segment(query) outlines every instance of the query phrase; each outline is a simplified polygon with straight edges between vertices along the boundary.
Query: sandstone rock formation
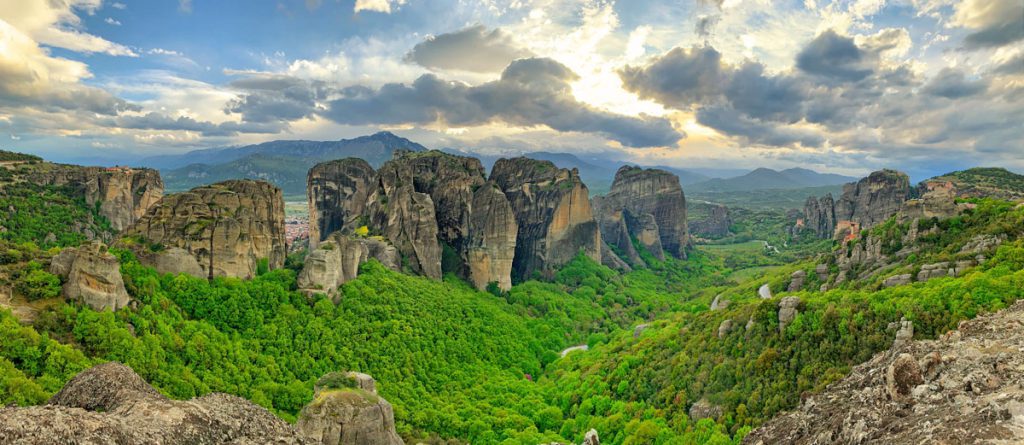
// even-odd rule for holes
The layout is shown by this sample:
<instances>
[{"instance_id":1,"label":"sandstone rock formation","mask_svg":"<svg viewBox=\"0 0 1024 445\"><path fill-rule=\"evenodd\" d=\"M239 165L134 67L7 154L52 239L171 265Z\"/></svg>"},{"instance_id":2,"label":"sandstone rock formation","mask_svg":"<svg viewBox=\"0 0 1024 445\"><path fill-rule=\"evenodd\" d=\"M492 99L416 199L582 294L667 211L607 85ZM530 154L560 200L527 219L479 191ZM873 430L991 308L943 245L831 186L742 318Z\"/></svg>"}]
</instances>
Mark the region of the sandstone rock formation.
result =
<instances>
[{"instance_id":1,"label":"sandstone rock formation","mask_svg":"<svg viewBox=\"0 0 1024 445\"><path fill-rule=\"evenodd\" d=\"M16 445L82 444L86 443L127 445L149 443L170 445L181 444L315 444L298 435L289 424L259 406L239 397L216 393L186 401L174 401L164 397L126 366L112 362L95 366L74 376L46 405L21 408L0 408L0 443Z\"/></svg>"},{"instance_id":2,"label":"sandstone rock formation","mask_svg":"<svg viewBox=\"0 0 1024 445\"><path fill-rule=\"evenodd\" d=\"M842 194L835 202L829 194L817 201L812 197L808 199L804 210L805 226L813 230L821 238L832 238L841 221L853 222L861 229L866 229L884 221L899 212L904 203L911 197L911 189L908 175L892 170L882 170L874 172L857 182L844 185Z\"/></svg>"},{"instance_id":3,"label":"sandstone rock formation","mask_svg":"<svg viewBox=\"0 0 1024 445\"><path fill-rule=\"evenodd\" d=\"M707 204L708 209L708 213L707 217L699 220L689 221L688 226L689 232L702 237L719 238L729 235L732 222L727 206L717 204Z\"/></svg>"},{"instance_id":4,"label":"sandstone rock formation","mask_svg":"<svg viewBox=\"0 0 1024 445\"><path fill-rule=\"evenodd\" d=\"M594 199L593 205L604 241L616 247L619 251L628 252L632 249L631 237L635 239L656 258L664 259L664 251L678 258L685 258L689 239L687 223L685 198L677 176L662 170L623 166L617 172L609 193L605 196ZM627 258L633 255L627 252Z\"/></svg>"},{"instance_id":5,"label":"sandstone rock formation","mask_svg":"<svg viewBox=\"0 0 1024 445\"><path fill-rule=\"evenodd\" d=\"M161 249L176 247L187 251L195 258L206 277L226 276L249 278L254 277L259 261L266 259L271 270L283 267L286 251L284 235L284 206L281 190L266 182L249 180L232 180L197 188L165 197L125 232L122 244L143 251L148 248L159 256ZM194 268L189 263L176 272L192 273ZM140 259L153 256L140 254ZM152 264L160 264L156 259Z\"/></svg>"},{"instance_id":6,"label":"sandstone rock formation","mask_svg":"<svg viewBox=\"0 0 1024 445\"><path fill-rule=\"evenodd\" d=\"M1024 302L1019 301L1001 312L961 323L958 330L949 332L938 339L907 342L901 349L878 353L869 361L855 367L847 377L830 385L821 393L808 398L795 410L778 416L747 435L743 443L752 445L785 444L981 444L1024 443L1024 393L1020 389L1020 377L1024 371L1024 337L1020 328L1024 321Z\"/></svg>"},{"instance_id":7,"label":"sandstone rock formation","mask_svg":"<svg viewBox=\"0 0 1024 445\"><path fill-rule=\"evenodd\" d=\"M491 178L505 194L516 217L518 231L513 262L513 277L522 280L528 279L536 272L548 270L568 262L581 252L596 261L601 262L601 236L592 212L587 188L580 179L577 170L558 169L550 161L540 161L521 157L510 159L500 159L494 165Z\"/></svg>"},{"instance_id":8,"label":"sandstone rock formation","mask_svg":"<svg viewBox=\"0 0 1024 445\"><path fill-rule=\"evenodd\" d=\"M364 374L350 373L343 375L339 373L329 373L317 382L313 401L303 408L296 423L296 428L301 436L322 445L404 445L404 441L398 435L395 428L392 406L377 394L375 383L371 377Z\"/></svg>"},{"instance_id":9,"label":"sandstone rock formation","mask_svg":"<svg viewBox=\"0 0 1024 445\"><path fill-rule=\"evenodd\" d=\"M297 285L300 290L309 293L321 292L333 297L336 303L338 302L337 290L340 285L357 278L359 266L371 259L375 259L392 270L400 270L400 257L395 247L380 239L347 236L339 232L334 232L306 257L303 268L297 278Z\"/></svg>"},{"instance_id":10,"label":"sandstone rock formation","mask_svg":"<svg viewBox=\"0 0 1024 445\"><path fill-rule=\"evenodd\" d=\"M780 331L784 331L787 325L794 320L799 313L798 308L801 303L801 298L794 296L789 296L781 299L779 304L778 317Z\"/></svg>"},{"instance_id":11,"label":"sandstone rock formation","mask_svg":"<svg viewBox=\"0 0 1024 445\"><path fill-rule=\"evenodd\" d=\"M585 435L582 445L600 445L600 441L599 439L598 432L594 429L590 429Z\"/></svg>"},{"instance_id":12,"label":"sandstone rock formation","mask_svg":"<svg viewBox=\"0 0 1024 445\"><path fill-rule=\"evenodd\" d=\"M65 298L81 300L85 304L98 311L108 309L113 311L127 306L132 301L125 288L120 271L120 264L117 258L108 252L106 246L96 241L73 248L65 248L51 260L50 272L61 277L64 282L62 292Z\"/></svg>"},{"instance_id":13,"label":"sandstone rock formation","mask_svg":"<svg viewBox=\"0 0 1024 445\"><path fill-rule=\"evenodd\" d=\"M721 416L722 412L722 408L709 402L707 399L701 399L691 406L688 412L691 421L696 422L705 418L709 418L714 420Z\"/></svg>"},{"instance_id":14,"label":"sandstone rock formation","mask_svg":"<svg viewBox=\"0 0 1024 445\"><path fill-rule=\"evenodd\" d=\"M732 329L733 325L733 321L731 319L727 319L722 321L717 332L719 340L725 338Z\"/></svg>"},{"instance_id":15,"label":"sandstone rock formation","mask_svg":"<svg viewBox=\"0 0 1024 445\"><path fill-rule=\"evenodd\" d=\"M87 205L98 206L99 213L109 220L112 228L117 231L122 231L143 216L148 209L163 197L164 185L158 172L152 169L85 167L69 165L47 165L48 168L41 168L30 175L29 180L39 184L63 186L67 186L84 196Z\"/></svg>"},{"instance_id":16,"label":"sandstone rock formation","mask_svg":"<svg viewBox=\"0 0 1024 445\"><path fill-rule=\"evenodd\" d=\"M477 288L482 289L492 282L496 282L499 289L506 290L511 288L511 271L513 266L518 226L514 212L504 194L492 181L482 185L474 192L471 204L470 224L466 246L467 254L468 275L470 280Z\"/></svg>"},{"instance_id":17,"label":"sandstone rock formation","mask_svg":"<svg viewBox=\"0 0 1024 445\"><path fill-rule=\"evenodd\" d=\"M791 280L787 288L787 292L796 292L802 289L804 285L807 275L806 271L802 270L796 270L791 276Z\"/></svg>"},{"instance_id":18,"label":"sandstone rock formation","mask_svg":"<svg viewBox=\"0 0 1024 445\"><path fill-rule=\"evenodd\" d=\"M361 220L366 214L366 207L371 190L375 185L375 170L365 161L358 158L347 158L318 164L309 170L307 177L307 192L309 211L309 227L310 251L315 250L321 241L334 232L341 230L350 232L363 224Z\"/></svg>"},{"instance_id":19,"label":"sandstone rock formation","mask_svg":"<svg viewBox=\"0 0 1024 445\"><path fill-rule=\"evenodd\" d=\"M320 164L309 172L308 186L311 221L311 239L323 240L336 230L348 235L364 224L373 233L379 233L397 247L411 271L435 278L441 278L443 253L446 249L459 257L444 264L455 268L451 271L467 278L481 289L495 281L502 290L511 287L510 275L517 231L514 216L504 194L486 181L483 168L478 159L447 154L439 151L399 152L376 172L362 160L350 159Z\"/></svg>"}]
</instances>

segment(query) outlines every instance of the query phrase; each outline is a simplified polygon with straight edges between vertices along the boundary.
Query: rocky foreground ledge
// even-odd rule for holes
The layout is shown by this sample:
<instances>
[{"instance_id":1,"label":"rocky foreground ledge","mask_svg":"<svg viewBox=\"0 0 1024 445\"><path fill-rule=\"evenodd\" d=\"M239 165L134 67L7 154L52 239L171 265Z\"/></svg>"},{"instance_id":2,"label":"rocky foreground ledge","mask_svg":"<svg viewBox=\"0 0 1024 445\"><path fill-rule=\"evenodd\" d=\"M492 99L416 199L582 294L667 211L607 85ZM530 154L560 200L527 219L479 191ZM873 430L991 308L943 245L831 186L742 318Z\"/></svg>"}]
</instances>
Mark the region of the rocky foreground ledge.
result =
<instances>
[{"instance_id":1,"label":"rocky foreground ledge","mask_svg":"<svg viewBox=\"0 0 1024 445\"><path fill-rule=\"evenodd\" d=\"M171 400L162 395L127 366L113 362L93 367L78 374L44 406L0 408L0 443L25 445L74 444L193 444L358 445L402 445L402 441L395 431L391 405L377 395L373 379L364 374L330 373L317 384L318 399L300 414L298 426L294 427L258 405L236 396L215 393L185 401Z\"/></svg>"},{"instance_id":2,"label":"rocky foreground ledge","mask_svg":"<svg viewBox=\"0 0 1024 445\"><path fill-rule=\"evenodd\" d=\"M962 322L958 328L933 341L898 342L890 351L878 354L869 361L854 368L849 376L829 386L821 393L806 399L797 410L780 415L749 434L742 443L752 445L793 444L1024 444L1024 300L998 313Z\"/></svg>"}]
</instances>

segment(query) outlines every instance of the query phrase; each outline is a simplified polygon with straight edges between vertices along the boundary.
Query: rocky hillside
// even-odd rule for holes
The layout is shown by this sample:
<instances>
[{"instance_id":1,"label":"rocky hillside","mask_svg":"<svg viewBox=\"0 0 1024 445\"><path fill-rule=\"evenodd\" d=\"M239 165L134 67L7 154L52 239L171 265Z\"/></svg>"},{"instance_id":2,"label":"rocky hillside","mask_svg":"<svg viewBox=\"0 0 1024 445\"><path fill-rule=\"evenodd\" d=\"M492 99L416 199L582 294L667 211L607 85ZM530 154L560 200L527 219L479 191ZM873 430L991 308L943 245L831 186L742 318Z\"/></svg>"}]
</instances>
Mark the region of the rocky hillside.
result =
<instances>
[{"instance_id":1,"label":"rocky hillside","mask_svg":"<svg viewBox=\"0 0 1024 445\"><path fill-rule=\"evenodd\" d=\"M162 272L191 274L206 277L227 276L249 278L255 276L260 261L266 261L269 270L283 267L285 256L284 221L284 207L281 190L266 182L247 180L233 180L196 188L186 192L169 195L163 199L126 231L120 243L136 252L140 260Z\"/></svg>"},{"instance_id":2,"label":"rocky hillside","mask_svg":"<svg viewBox=\"0 0 1024 445\"><path fill-rule=\"evenodd\" d=\"M7 209L6 214L0 214L0 237L18 242L29 241L45 246L61 246L74 245L86 240L110 241L116 233L127 228L163 196L163 182L156 170L121 167L112 168L90 167L49 163L33 156L10 152L0 152L0 205Z\"/></svg>"},{"instance_id":3,"label":"rocky hillside","mask_svg":"<svg viewBox=\"0 0 1024 445\"><path fill-rule=\"evenodd\" d=\"M957 330L947 333L936 340L907 341L908 336L898 337L892 349L879 353L866 363L856 366L848 376L803 401L799 408L774 418L749 434L742 443L752 445L785 444L863 444L958 443L997 444L1020 443L1024 438L1024 394L1019 387L1024 370L1024 301L997 313L962 322Z\"/></svg>"},{"instance_id":4,"label":"rocky hillside","mask_svg":"<svg viewBox=\"0 0 1024 445\"><path fill-rule=\"evenodd\" d=\"M633 245L633 238L656 258L664 259L664 251L677 258L685 258L689 239L685 197L677 176L662 170L624 166L617 171L610 191L607 195L593 198L592 205L601 230L602 239L620 253L624 260L634 266L642 266L643 262ZM603 258L606 265L614 266L615 262L610 257L615 253L609 253L609 258Z\"/></svg>"},{"instance_id":5,"label":"rocky hillside","mask_svg":"<svg viewBox=\"0 0 1024 445\"><path fill-rule=\"evenodd\" d=\"M0 408L0 442L13 445L39 445L59 443L99 443L125 445L145 443L176 444L233 444L382 445L400 445L404 443L396 433L390 403L377 395L374 380L365 374L330 373L318 382L316 398L302 412L295 427L248 400L227 394L215 393L185 401L172 400L162 395L128 367L113 361L85 370L73 378L43 406Z\"/></svg>"},{"instance_id":6,"label":"rocky hillside","mask_svg":"<svg viewBox=\"0 0 1024 445\"><path fill-rule=\"evenodd\" d=\"M974 168L950 173L932 178L928 181L943 182L949 182L956 188L958 196L965 197L991 197L1017 201L1024 200L1024 175L1017 174L1002 168Z\"/></svg>"}]
</instances>

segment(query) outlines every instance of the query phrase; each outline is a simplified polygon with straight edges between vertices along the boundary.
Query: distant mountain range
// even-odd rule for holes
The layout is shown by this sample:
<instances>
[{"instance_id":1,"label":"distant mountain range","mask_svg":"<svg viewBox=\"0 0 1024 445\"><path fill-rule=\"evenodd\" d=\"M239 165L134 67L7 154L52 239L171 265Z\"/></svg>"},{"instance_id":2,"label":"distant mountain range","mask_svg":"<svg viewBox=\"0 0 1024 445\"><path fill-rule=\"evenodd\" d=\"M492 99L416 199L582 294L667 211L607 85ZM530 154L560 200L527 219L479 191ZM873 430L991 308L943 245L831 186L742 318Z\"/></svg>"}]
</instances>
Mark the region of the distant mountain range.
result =
<instances>
[{"instance_id":1,"label":"distant mountain range","mask_svg":"<svg viewBox=\"0 0 1024 445\"><path fill-rule=\"evenodd\" d=\"M198 150L179 155L166 155L147 158L140 161L141 165L160 169L168 191L183 191L197 186L229 179L247 178L267 180L281 188L286 195L297 196L306 194L306 174L310 168L320 162L351 157L362 158L376 168L391 158L396 150L425 151L426 147L388 132L380 132L372 135L334 141L273 141L255 145Z\"/></svg>"},{"instance_id":2,"label":"distant mountain range","mask_svg":"<svg viewBox=\"0 0 1024 445\"><path fill-rule=\"evenodd\" d=\"M225 180L242 178L266 180L280 187L287 197L304 196L306 192L306 174L311 167L321 162L349 157L363 158L376 168L392 158L395 150L427 151L423 145L385 131L366 136L335 141L284 140L238 147L226 147L197 150L183 154L153 156L139 160L138 165L159 169L169 192L186 190L197 186ZM779 171L763 168L750 171L739 169L678 168L663 166L644 166L664 169L677 175L687 192L724 192L769 189L792 189L835 185L853 181L857 178L831 174L824 174L805 169L796 168ZM552 152L532 152L525 155L531 158L550 161L560 168L576 168L592 194L603 194L608 191L616 171L628 163L621 160L608 158L598 154L579 154ZM494 162L504 156L479 154L452 149L441 150L458 155L478 157L489 172Z\"/></svg>"},{"instance_id":3,"label":"distant mountain range","mask_svg":"<svg viewBox=\"0 0 1024 445\"><path fill-rule=\"evenodd\" d=\"M778 171L766 168L759 168L742 175L729 178L715 178L692 184L688 187L688 191L697 192L729 192L774 189L796 189L812 187L834 186L856 181L859 178L827 173L819 173L811 170L800 168L794 168Z\"/></svg>"}]
</instances>

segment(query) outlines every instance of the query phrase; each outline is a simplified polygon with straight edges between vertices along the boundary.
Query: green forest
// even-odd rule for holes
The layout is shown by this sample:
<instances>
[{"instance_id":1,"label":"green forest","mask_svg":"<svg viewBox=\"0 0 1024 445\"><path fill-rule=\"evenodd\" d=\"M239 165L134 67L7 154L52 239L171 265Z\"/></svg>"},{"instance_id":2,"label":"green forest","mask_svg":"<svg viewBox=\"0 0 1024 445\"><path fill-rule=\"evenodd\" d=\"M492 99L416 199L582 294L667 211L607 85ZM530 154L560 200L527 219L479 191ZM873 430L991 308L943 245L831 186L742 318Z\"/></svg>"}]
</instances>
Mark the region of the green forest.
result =
<instances>
[{"instance_id":1,"label":"green forest","mask_svg":"<svg viewBox=\"0 0 1024 445\"><path fill-rule=\"evenodd\" d=\"M296 290L296 273L302 266L300 254L290 257L284 270L265 271L252 280L161 275L139 263L130 252L116 250L127 290L138 306L105 313L59 298L60 280L42 266L63 246L83 241L74 237L48 237L58 226L95 213L81 202L65 197L48 206L30 201L29 193L17 193L15 205L41 209L9 217L0 255L5 280L23 296L46 303L30 325L24 325L8 310L0 308L0 404L42 404L77 372L111 359L127 364L165 395L180 400L218 391L243 396L291 422L312 398L314 382L329 372L355 370L373 375L383 396L394 406L398 432L409 442L495 444L579 443L591 427L609 444L736 444L754 427L845 375L851 367L892 345L891 323L903 317L914 322L915 338L933 338L953 328L961 320L1002 308L1024 296L1024 208L1001 200L972 200L973 208L954 219L918 222L920 230L940 228L919 239L920 251L902 261L897 270L915 271L924 261L955 260L961 247L978 234L1007 238L986 261L961 275L879 290L878 278L854 280L826 292L817 292L816 277L799 292L784 292L795 270L813 271L819 261L809 256L835 248L830 241L799 241L777 254L747 243L700 246L685 260L660 261L642 251L650 267L621 274L580 255L548 279L522 282L507 292L480 292L452 274L440 281L394 272L373 261L363 265L358 278L343 285L339 305L322 295L307 296ZM755 212L738 217L741 233L768 233L782 220ZM911 227L892 220L870 231L887 245L897 242ZM798 316L781 330L777 315L781 296L799 296ZM713 408L699 420L690 417L694 404ZM709 310L716 295L732 302L726 309ZM758 299L757 287L767 283L776 297ZM564 348L587 344L590 349L559 356ZM725 321L732 327L719 336Z\"/></svg>"}]
</instances>

